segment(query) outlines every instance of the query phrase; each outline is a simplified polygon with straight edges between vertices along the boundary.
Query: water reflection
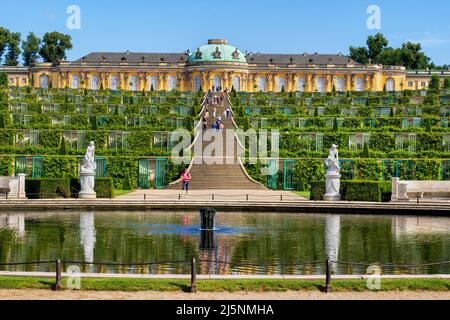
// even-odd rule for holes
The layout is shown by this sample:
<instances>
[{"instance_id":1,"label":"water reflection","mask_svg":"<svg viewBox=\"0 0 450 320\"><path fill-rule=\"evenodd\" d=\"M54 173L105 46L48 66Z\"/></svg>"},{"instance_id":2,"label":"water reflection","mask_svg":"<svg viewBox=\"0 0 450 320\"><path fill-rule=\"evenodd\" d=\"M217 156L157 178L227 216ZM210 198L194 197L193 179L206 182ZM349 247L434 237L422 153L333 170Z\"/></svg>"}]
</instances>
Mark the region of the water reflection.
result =
<instances>
[{"instance_id":1,"label":"water reflection","mask_svg":"<svg viewBox=\"0 0 450 320\"><path fill-rule=\"evenodd\" d=\"M152 261L174 261L189 260L193 257L214 262L199 262L201 273L222 274L238 273L250 274L323 274L325 265L299 266L309 262L331 260L377 263L416 264L450 260L450 218L417 217L295 214L248 213L230 212L217 214L217 232L200 232L198 212L176 212L172 213L153 211L136 213L124 212L66 212L16 213L0 214L0 262L8 262L61 259L67 261L141 263ZM165 264L167 265L132 267L86 266L84 272L103 272L171 274L190 273L189 264ZM449 265L412 271L416 273L449 273ZM365 273L364 269L347 266L335 266L335 273ZM48 271L54 266L25 266L13 270ZM392 268L384 273L410 272Z\"/></svg>"}]
</instances>

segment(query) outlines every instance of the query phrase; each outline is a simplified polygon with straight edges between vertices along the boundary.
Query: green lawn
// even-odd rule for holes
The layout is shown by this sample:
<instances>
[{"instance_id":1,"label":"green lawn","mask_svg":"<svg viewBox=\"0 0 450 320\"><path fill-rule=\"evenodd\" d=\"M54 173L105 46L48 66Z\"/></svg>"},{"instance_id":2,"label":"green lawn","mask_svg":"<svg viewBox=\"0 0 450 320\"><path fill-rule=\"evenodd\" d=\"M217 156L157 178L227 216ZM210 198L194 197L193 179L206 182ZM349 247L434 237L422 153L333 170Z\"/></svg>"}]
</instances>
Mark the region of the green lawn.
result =
<instances>
[{"instance_id":1,"label":"green lawn","mask_svg":"<svg viewBox=\"0 0 450 320\"><path fill-rule=\"evenodd\" d=\"M310 200L311 193L309 192L311 191L295 191L296 194L309 200Z\"/></svg>"},{"instance_id":2,"label":"green lawn","mask_svg":"<svg viewBox=\"0 0 450 320\"><path fill-rule=\"evenodd\" d=\"M198 291L209 292L230 292L247 291L252 292L269 291L322 291L324 286L324 281L294 280L243 279L245 280L233 279L231 280L198 280L197 285ZM88 291L179 291L189 292L190 288L190 281L177 279L136 279L114 278L87 278L81 280L81 289ZM425 291L446 291L450 290L450 280L442 279L384 279L381 283L381 291L390 291L395 290L406 291L410 290L414 291L418 290ZM0 289L51 289L54 284L54 279L48 278L10 277L0 277ZM352 291L368 291L365 280L336 280L332 282L333 290L337 292ZM62 279L63 288L66 288L66 280Z\"/></svg>"}]
</instances>

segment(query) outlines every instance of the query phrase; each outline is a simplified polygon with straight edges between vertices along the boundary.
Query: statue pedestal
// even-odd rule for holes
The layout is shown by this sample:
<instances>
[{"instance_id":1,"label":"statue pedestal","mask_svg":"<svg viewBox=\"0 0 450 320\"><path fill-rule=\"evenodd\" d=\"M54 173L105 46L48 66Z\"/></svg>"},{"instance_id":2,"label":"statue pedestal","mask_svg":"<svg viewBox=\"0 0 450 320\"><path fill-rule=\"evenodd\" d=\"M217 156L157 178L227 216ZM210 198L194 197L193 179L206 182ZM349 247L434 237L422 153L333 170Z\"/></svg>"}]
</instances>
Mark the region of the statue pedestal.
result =
<instances>
[{"instance_id":1,"label":"statue pedestal","mask_svg":"<svg viewBox=\"0 0 450 320\"><path fill-rule=\"evenodd\" d=\"M326 192L327 192L324 196L324 201L339 201L341 200L340 189L340 181L341 175L338 173L330 173L326 175Z\"/></svg>"},{"instance_id":2,"label":"statue pedestal","mask_svg":"<svg viewBox=\"0 0 450 320\"><path fill-rule=\"evenodd\" d=\"M82 169L79 173L80 177L80 181L81 189L78 195L78 198L83 199L95 199L97 198L96 193L93 189L94 188L95 180L95 170L84 170Z\"/></svg>"}]
</instances>

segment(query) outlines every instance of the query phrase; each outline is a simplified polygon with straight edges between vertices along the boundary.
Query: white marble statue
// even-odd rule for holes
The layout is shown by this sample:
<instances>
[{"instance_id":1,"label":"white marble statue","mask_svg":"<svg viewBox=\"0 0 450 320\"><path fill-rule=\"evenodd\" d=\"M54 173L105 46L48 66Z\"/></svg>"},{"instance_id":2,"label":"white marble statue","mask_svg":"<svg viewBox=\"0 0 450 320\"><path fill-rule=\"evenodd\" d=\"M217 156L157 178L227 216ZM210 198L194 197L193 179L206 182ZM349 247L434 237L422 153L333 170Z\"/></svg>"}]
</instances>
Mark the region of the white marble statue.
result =
<instances>
[{"instance_id":1,"label":"white marble statue","mask_svg":"<svg viewBox=\"0 0 450 320\"><path fill-rule=\"evenodd\" d=\"M81 189L79 193L79 198L96 198L96 193L94 192L95 182L95 172L96 168L95 157L95 146L93 141L91 141L88 147L79 172L80 176L80 181Z\"/></svg>"},{"instance_id":2,"label":"white marble statue","mask_svg":"<svg viewBox=\"0 0 450 320\"><path fill-rule=\"evenodd\" d=\"M338 150L338 146L333 144L330 150L329 156L325 161L325 165L327 169L326 178L326 193L324 197L324 201L337 201L341 200L340 189L340 177L341 179L340 170Z\"/></svg>"}]
</instances>

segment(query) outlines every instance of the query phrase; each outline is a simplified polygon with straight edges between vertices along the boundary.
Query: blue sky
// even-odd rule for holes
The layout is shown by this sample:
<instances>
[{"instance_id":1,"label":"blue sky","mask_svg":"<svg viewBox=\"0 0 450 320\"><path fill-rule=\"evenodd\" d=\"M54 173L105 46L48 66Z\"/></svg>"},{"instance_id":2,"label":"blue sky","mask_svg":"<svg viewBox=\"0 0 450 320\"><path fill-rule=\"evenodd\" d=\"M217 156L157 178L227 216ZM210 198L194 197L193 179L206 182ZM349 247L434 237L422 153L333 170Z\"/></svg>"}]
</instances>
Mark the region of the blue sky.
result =
<instances>
[{"instance_id":1,"label":"blue sky","mask_svg":"<svg viewBox=\"0 0 450 320\"><path fill-rule=\"evenodd\" d=\"M109 0L38 0L4 1L0 15L0 26L22 33L23 39L30 30L41 36L47 31L57 31L69 34L73 37L74 49L69 52L68 59L76 59L92 51L182 52L187 49L193 50L211 38L224 38L243 51L278 53L301 53L305 52L334 53L348 53L349 45L362 45L368 36L379 31L389 38L391 46L398 46L407 41L418 41L422 43L425 51L437 65L450 64L450 21L448 17L450 2L446 0L410 1L360 0L321 1L287 0L270 1L240 0L200 0L190 1L170 0L166 1L142 0L115 1ZM68 16L66 12L68 5L78 5L81 10L81 30L70 30L65 26ZM369 16L366 12L369 5L378 5L381 10L381 30L369 30L365 24Z\"/></svg>"}]
</instances>

